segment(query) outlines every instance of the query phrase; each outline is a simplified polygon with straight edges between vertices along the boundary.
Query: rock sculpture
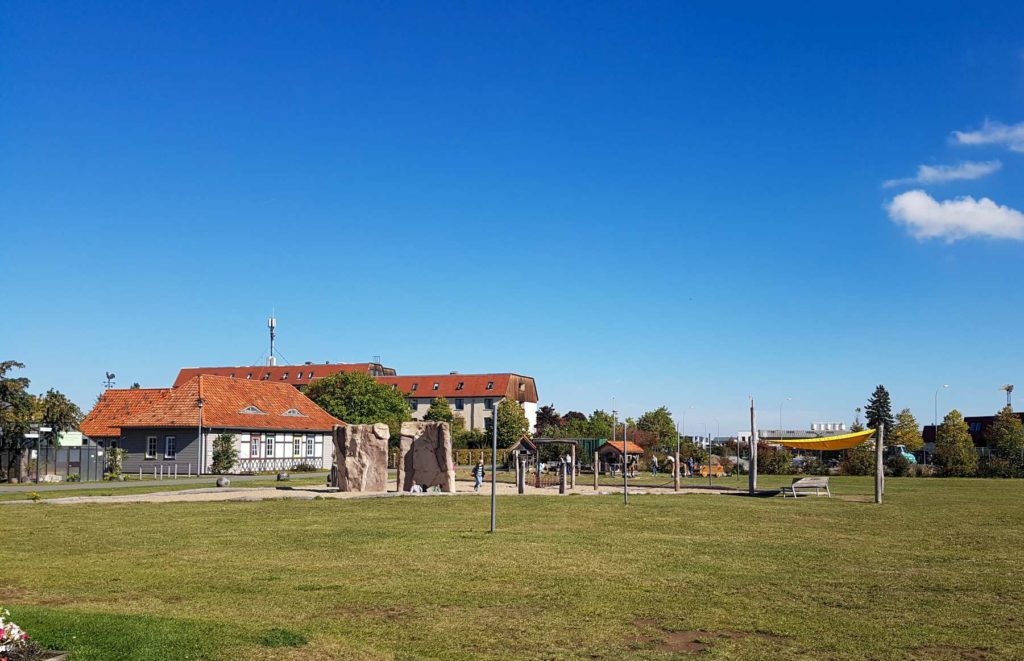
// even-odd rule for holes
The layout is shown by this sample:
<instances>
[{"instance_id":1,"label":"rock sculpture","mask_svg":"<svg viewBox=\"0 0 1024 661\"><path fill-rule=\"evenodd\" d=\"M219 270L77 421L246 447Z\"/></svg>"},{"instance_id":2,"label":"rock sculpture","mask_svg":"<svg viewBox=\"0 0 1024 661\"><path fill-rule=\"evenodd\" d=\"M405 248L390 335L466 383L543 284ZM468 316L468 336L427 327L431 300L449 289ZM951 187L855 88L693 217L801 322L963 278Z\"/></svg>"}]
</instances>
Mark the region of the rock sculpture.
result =
<instances>
[{"instance_id":1,"label":"rock sculpture","mask_svg":"<svg viewBox=\"0 0 1024 661\"><path fill-rule=\"evenodd\" d=\"M366 492L367 491L387 491L387 447L390 434L388 425L380 423L371 425L355 425L335 426L334 431L335 456L337 464L337 487L342 491Z\"/></svg>"},{"instance_id":2,"label":"rock sculpture","mask_svg":"<svg viewBox=\"0 0 1024 661\"><path fill-rule=\"evenodd\" d=\"M425 489L437 486L444 492L455 492L455 475L450 430L447 422L402 422L400 449L398 482L402 491L408 492L412 487L413 480Z\"/></svg>"}]
</instances>

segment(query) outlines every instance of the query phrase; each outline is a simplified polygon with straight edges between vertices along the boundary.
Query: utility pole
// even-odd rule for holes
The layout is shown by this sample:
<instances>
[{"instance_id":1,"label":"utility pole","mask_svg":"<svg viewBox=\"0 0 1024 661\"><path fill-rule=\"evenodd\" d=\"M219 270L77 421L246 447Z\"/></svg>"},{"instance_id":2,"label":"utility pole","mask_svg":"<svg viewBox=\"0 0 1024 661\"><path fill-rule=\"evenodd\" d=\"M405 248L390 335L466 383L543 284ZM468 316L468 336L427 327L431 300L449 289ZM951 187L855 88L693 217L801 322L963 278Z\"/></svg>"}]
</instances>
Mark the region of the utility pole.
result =
<instances>
[{"instance_id":1,"label":"utility pole","mask_svg":"<svg viewBox=\"0 0 1024 661\"><path fill-rule=\"evenodd\" d=\"M628 422L624 420L623 454L623 485L624 505L628 505L628 455L627 442Z\"/></svg>"},{"instance_id":2,"label":"utility pole","mask_svg":"<svg viewBox=\"0 0 1024 661\"><path fill-rule=\"evenodd\" d=\"M757 490L757 455L758 437L756 423L756 417L755 404L752 395L750 398L750 423L751 427L750 450L748 477L748 490L750 495L754 495Z\"/></svg>"},{"instance_id":3,"label":"utility pole","mask_svg":"<svg viewBox=\"0 0 1024 661\"><path fill-rule=\"evenodd\" d=\"M494 413L492 417L493 422L492 447L491 497L490 514L490 533L496 532L496 463L497 441L498 419L498 406L495 406ZM538 471L539 469L539 461L538 463Z\"/></svg>"},{"instance_id":4,"label":"utility pole","mask_svg":"<svg viewBox=\"0 0 1024 661\"><path fill-rule=\"evenodd\" d=\"M884 424L880 424L877 431L876 446L876 464L875 487L875 503L879 505L882 501L882 497L884 492L884 478L883 451L885 432Z\"/></svg>"}]
</instances>

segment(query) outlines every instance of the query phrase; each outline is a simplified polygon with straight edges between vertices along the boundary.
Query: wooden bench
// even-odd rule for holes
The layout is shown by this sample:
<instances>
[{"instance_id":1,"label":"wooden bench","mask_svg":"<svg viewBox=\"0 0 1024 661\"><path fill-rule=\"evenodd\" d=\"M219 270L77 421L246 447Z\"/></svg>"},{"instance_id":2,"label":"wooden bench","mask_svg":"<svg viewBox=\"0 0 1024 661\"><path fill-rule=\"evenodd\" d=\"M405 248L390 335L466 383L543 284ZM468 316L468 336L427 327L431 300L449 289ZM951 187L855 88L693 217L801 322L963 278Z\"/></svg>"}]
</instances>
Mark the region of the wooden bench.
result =
<instances>
[{"instance_id":1,"label":"wooden bench","mask_svg":"<svg viewBox=\"0 0 1024 661\"><path fill-rule=\"evenodd\" d=\"M828 477L805 477L803 478L794 478L792 484L787 487L783 486L781 489L783 496L791 495L796 498L801 493L809 495L813 490L815 496L821 495L822 489L828 497L831 497Z\"/></svg>"}]
</instances>

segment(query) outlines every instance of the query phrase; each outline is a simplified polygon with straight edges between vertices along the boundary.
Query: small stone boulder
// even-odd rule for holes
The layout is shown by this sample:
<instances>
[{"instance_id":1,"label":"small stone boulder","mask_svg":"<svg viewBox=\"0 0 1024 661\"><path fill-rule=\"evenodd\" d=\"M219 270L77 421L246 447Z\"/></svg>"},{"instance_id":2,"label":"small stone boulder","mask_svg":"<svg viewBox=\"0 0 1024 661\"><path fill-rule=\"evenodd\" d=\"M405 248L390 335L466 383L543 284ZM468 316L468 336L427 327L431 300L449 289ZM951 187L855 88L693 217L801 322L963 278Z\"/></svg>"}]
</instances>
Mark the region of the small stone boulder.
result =
<instances>
[{"instance_id":1,"label":"small stone boulder","mask_svg":"<svg viewBox=\"0 0 1024 661\"><path fill-rule=\"evenodd\" d=\"M225 488L230 486L230 480L226 477L217 477L216 486L220 488Z\"/></svg>"}]
</instances>

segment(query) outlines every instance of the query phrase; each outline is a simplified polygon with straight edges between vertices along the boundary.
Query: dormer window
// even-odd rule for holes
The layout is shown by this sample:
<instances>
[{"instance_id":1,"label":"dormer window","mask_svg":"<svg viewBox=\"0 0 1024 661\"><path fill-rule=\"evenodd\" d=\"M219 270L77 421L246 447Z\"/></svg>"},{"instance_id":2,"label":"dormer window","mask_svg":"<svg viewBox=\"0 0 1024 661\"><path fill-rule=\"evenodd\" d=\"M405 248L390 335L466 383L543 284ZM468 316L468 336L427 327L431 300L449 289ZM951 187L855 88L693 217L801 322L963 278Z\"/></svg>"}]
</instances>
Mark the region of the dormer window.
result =
<instances>
[{"instance_id":1,"label":"dormer window","mask_svg":"<svg viewBox=\"0 0 1024 661\"><path fill-rule=\"evenodd\" d=\"M436 391L439 389L439 383L435 382L434 384L433 382L433 390Z\"/></svg>"},{"instance_id":2,"label":"dormer window","mask_svg":"<svg viewBox=\"0 0 1024 661\"><path fill-rule=\"evenodd\" d=\"M456 386L456 390L462 390L464 387L464 382L458 382Z\"/></svg>"},{"instance_id":3,"label":"dormer window","mask_svg":"<svg viewBox=\"0 0 1024 661\"><path fill-rule=\"evenodd\" d=\"M488 381L486 385L486 389L488 390L492 390L494 385L494 382L492 381Z\"/></svg>"},{"instance_id":4,"label":"dormer window","mask_svg":"<svg viewBox=\"0 0 1024 661\"><path fill-rule=\"evenodd\" d=\"M306 417L301 412L294 408L290 408L282 414L285 416L300 417Z\"/></svg>"},{"instance_id":5,"label":"dormer window","mask_svg":"<svg viewBox=\"0 0 1024 661\"><path fill-rule=\"evenodd\" d=\"M250 371L247 375L247 379L251 380L253 376L253 373L251 372Z\"/></svg>"},{"instance_id":6,"label":"dormer window","mask_svg":"<svg viewBox=\"0 0 1024 661\"><path fill-rule=\"evenodd\" d=\"M414 392L418 390L418 383L413 383L410 390Z\"/></svg>"},{"instance_id":7,"label":"dormer window","mask_svg":"<svg viewBox=\"0 0 1024 661\"><path fill-rule=\"evenodd\" d=\"M314 372L312 371L311 370L308 374L308 379L312 380L314 377Z\"/></svg>"},{"instance_id":8,"label":"dormer window","mask_svg":"<svg viewBox=\"0 0 1024 661\"><path fill-rule=\"evenodd\" d=\"M264 412L256 407L250 405L241 410L240 413L247 414L264 414Z\"/></svg>"},{"instance_id":9,"label":"dormer window","mask_svg":"<svg viewBox=\"0 0 1024 661\"><path fill-rule=\"evenodd\" d=\"M263 377L263 380L269 380L271 375L270 372L266 372Z\"/></svg>"},{"instance_id":10,"label":"dormer window","mask_svg":"<svg viewBox=\"0 0 1024 661\"><path fill-rule=\"evenodd\" d=\"M525 392L526 386L526 384L524 383L520 383L519 385L519 389L521 392Z\"/></svg>"},{"instance_id":11,"label":"dormer window","mask_svg":"<svg viewBox=\"0 0 1024 661\"><path fill-rule=\"evenodd\" d=\"M281 379L283 380L287 380L289 373L286 371L282 373Z\"/></svg>"},{"instance_id":12,"label":"dormer window","mask_svg":"<svg viewBox=\"0 0 1024 661\"><path fill-rule=\"evenodd\" d=\"M301 380L303 376L303 372L299 371L301 372L297 372L296 377L297 380Z\"/></svg>"}]
</instances>

